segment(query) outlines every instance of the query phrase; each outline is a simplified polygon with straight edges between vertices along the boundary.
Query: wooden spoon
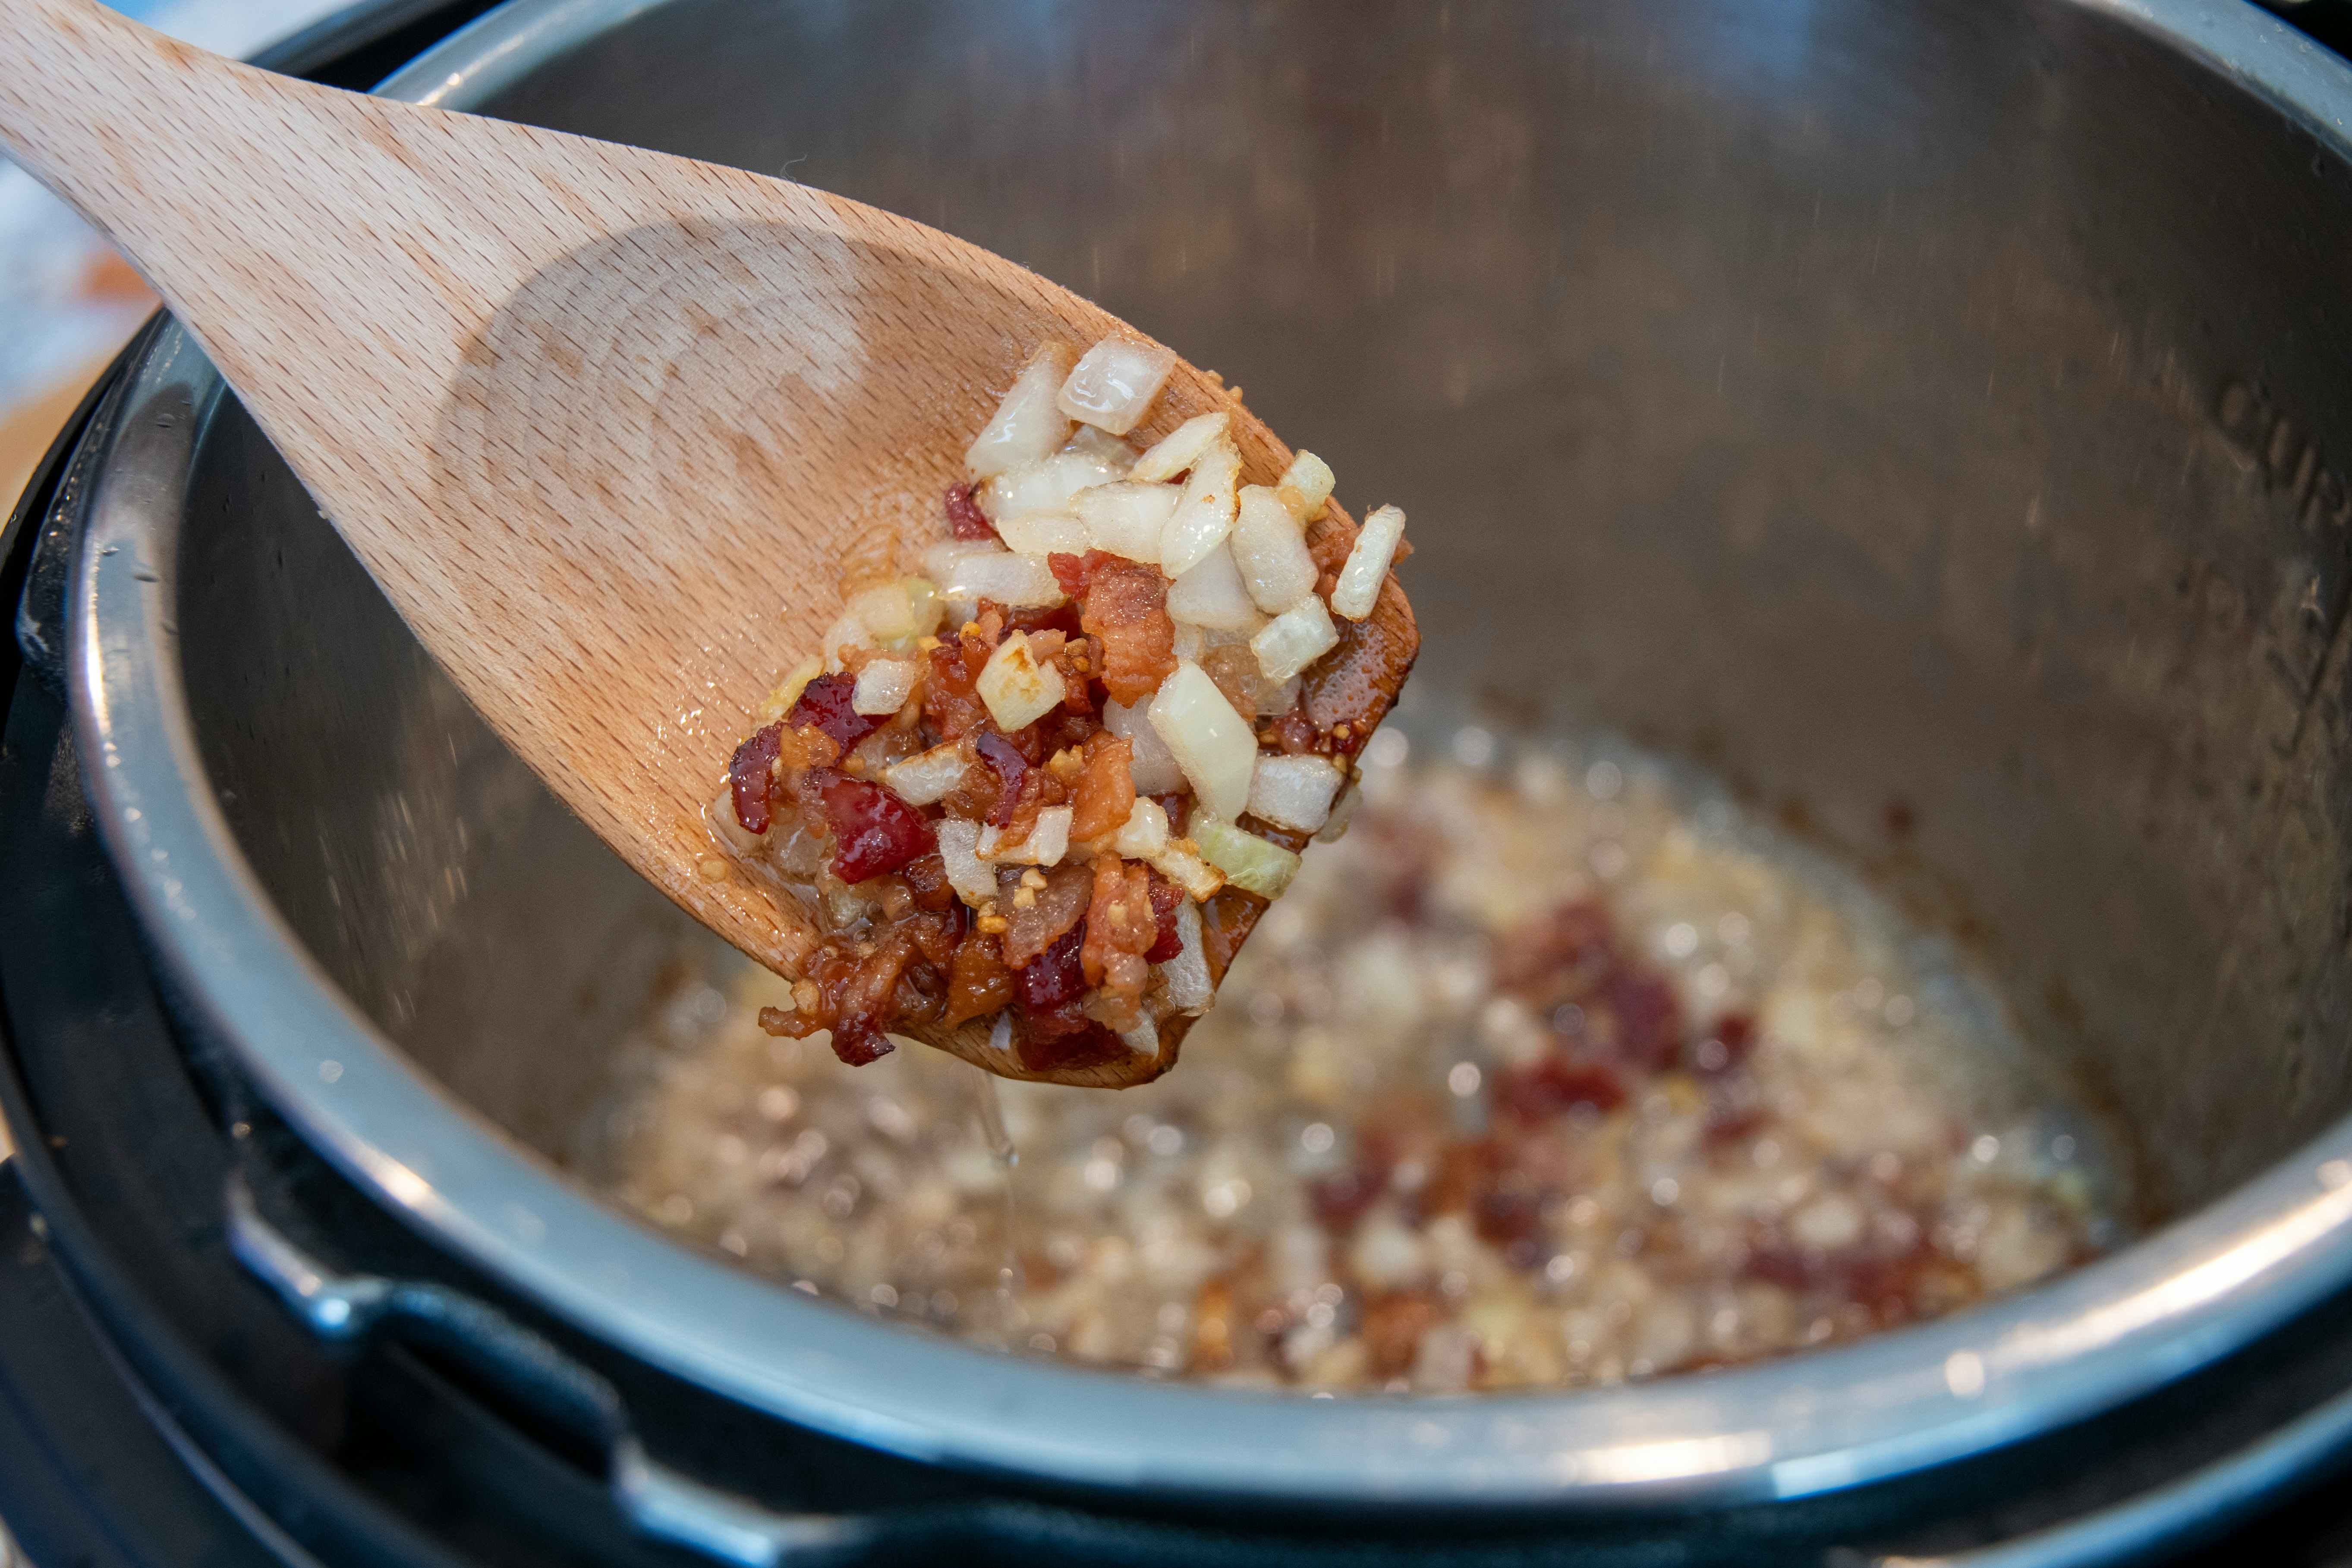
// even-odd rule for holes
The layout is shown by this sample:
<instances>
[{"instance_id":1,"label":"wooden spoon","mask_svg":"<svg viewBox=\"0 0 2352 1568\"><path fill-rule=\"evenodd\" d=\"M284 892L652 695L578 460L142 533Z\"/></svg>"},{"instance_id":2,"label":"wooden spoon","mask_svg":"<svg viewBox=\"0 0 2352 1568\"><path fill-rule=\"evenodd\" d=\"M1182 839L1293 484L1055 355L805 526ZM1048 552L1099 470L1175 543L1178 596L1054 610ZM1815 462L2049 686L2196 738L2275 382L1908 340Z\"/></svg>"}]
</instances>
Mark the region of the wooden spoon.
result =
<instances>
[{"instance_id":1,"label":"wooden spoon","mask_svg":"<svg viewBox=\"0 0 2352 1568\"><path fill-rule=\"evenodd\" d=\"M919 224L801 185L660 153L305 84L189 47L83 0L0 0L0 145L112 238L194 334L411 627L501 737L615 850L694 916L769 967L793 973L818 935L800 905L718 862L701 815L762 697L838 613L841 552L885 529L928 541L966 444L1028 353L1043 340L1147 339L1084 300L1000 258ZM1394 581L1333 663L1392 697L1418 647L1411 612ZM1228 399L1222 384L1181 363L1141 439ZM1290 450L1235 405L1246 479L1271 484ZM995 1073L1027 1077L973 1026L917 1034ZM1172 1040L1159 1061L1037 1075L1114 1086L1157 1075L1176 1055ZM1354 528L1335 506L1311 538L1320 557L1344 552Z\"/></svg>"}]
</instances>

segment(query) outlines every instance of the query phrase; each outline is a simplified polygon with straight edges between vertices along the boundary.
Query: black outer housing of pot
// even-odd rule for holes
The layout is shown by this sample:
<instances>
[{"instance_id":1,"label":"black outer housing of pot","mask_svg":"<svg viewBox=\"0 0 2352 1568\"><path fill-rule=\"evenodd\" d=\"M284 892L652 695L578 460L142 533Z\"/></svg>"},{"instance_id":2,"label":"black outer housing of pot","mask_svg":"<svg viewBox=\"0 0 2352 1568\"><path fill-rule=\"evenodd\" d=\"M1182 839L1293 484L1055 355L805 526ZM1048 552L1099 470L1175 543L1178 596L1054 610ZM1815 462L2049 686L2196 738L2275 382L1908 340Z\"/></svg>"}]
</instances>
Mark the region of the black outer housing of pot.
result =
<instances>
[{"instance_id":1,"label":"black outer housing of pot","mask_svg":"<svg viewBox=\"0 0 2352 1568\"><path fill-rule=\"evenodd\" d=\"M43 1568L325 1562L369 1565L706 1562L633 1534L603 1474L606 1414L452 1337L419 1331L335 1348L308 1334L231 1256L222 1194L234 1171L280 1229L337 1267L450 1285L527 1324L608 1390L651 1452L677 1469L781 1509L872 1516L878 1527L856 1556L872 1562L1167 1563L1420 1561L1644 1564L1843 1564L2009 1542L2137 1496L2215 1461L2352 1385L2352 1300L2329 1300L2257 1345L2125 1410L1972 1463L1801 1502L1697 1515L1338 1521L1258 1510L1220 1517L1136 1514L1118 1499L1023 1496L794 1428L734 1405L578 1335L423 1243L317 1159L248 1094L221 1053L181 1033L91 826L59 696L11 645L0 647L0 1107L20 1150L0 1178L0 1514ZM2172 1542L2204 1563L2315 1564L2352 1562L2352 1509L2334 1466L2305 1472L2254 1521L2190 1521ZM358 5L272 51L262 63L344 86L366 86L487 4ZM68 424L0 536L0 606L18 604L46 526L72 521L72 457L109 416L110 374ZM55 635L61 583L33 584L26 641Z\"/></svg>"}]
</instances>

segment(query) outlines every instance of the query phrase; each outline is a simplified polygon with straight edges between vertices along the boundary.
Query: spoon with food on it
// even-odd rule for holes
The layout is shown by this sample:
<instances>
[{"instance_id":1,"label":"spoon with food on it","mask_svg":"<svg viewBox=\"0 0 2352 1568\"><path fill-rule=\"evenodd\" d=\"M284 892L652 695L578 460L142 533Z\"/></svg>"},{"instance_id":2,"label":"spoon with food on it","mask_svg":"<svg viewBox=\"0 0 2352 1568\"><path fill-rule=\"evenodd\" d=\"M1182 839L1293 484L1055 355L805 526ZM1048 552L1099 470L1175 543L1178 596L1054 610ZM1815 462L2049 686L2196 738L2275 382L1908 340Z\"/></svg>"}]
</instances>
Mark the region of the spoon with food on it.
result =
<instances>
[{"instance_id":1,"label":"spoon with food on it","mask_svg":"<svg viewBox=\"0 0 2352 1568\"><path fill-rule=\"evenodd\" d=\"M1069 291L947 234L805 186L634 148L299 83L190 48L83 0L0 0L0 147L107 232L194 336L412 629L505 742L610 846L696 918L795 984L761 1023L778 1034L826 1032L845 1061L872 1060L910 1037L1003 1076L1118 1088L1164 1073L1262 910L1285 888L1308 840L1344 823L1354 757L1389 710L1419 648L1412 615L1393 576L1404 517L1384 506L1358 527L1333 500L1330 467L1280 442L1223 383Z\"/></svg>"}]
</instances>

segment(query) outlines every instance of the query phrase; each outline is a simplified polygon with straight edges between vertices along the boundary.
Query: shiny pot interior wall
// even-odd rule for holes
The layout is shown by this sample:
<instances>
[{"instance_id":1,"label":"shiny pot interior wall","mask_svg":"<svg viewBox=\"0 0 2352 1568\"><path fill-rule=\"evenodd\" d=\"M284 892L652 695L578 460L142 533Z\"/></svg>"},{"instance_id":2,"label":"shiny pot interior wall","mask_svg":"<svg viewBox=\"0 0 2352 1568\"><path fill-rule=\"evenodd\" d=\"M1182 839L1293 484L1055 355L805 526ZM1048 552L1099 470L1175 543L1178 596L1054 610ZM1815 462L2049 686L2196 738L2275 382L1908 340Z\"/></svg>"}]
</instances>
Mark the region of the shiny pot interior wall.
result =
<instances>
[{"instance_id":1,"label":"shiny pot interior wall","mask_svg":"<svg viewBox=\"0 0 2352 1568\"><path fill-rule=\"evenodd\" d=\"M1095 6L917 0L853 5L677 0L519 81L498 103L509 116L779 173L940 225L1072 285L1238 383L1274 426L1331 458L1354 500L1396 500L1412 515L1423 689L1471 693L1512 721L1607 724L1700 760L1853 855L1979 951L2035 1037L2134 1130L2152 1214L2189 1206L2280 1156L2347 1108L2345 632L2352 317L2335 299L2336 259L2352 249L2352 175L2262 103L2095 9L1985 0L1592 0L1578 5L1134 1ZM683 921L591 841L486 734L415 647L241 414L213 419L183 542L181 633L201 744L245 849L298 933L358 1002L457 1096L544 1148L595 1090L599 1050L640 1000Z\"/></svg>"}]
</instances>

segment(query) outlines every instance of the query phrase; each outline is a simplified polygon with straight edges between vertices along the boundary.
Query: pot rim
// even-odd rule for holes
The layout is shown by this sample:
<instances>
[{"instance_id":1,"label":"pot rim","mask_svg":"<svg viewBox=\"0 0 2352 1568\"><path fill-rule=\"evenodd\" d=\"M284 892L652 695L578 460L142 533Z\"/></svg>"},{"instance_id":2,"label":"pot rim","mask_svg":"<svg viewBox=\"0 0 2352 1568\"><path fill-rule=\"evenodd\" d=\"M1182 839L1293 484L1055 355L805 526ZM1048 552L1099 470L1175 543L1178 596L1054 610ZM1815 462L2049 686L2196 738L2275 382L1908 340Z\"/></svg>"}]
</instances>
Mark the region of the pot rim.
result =
<instances>
[{"instance_id":1,"label":"pot rim","mask_svg":"<svg viewBox=\"0 0 2352 1568\"><path fill-rule=\"evenodd\" d=\"M1347 1504L1574 1506L1769 1501L1821 1493L1977 1454L2120 1404L2234 1350L2352 1279L2352 1116L2222 1199L2051 1284L1948 1319L1770 1363L1633 1386L1534 1394L1320 1399L1202 1388L984 1352L804 1298L678 1245L592 1199L428 1079L344 996L285 924L237 847L205 774L185 699L173 611L179 509L202 433L226 388L188 334L170 324L139 361L92 492L72 583L69 685L77 742L101 836L147 931L187 1003L301 1135L395 1215L583 1330L751 1407L911 1458L1090 1487ZM2253 6L2197 0L2069 0L2140 28L2270 102L2342 156L2352 115L2352 72ZM478 103L544 60L652 8L662 0L510 0L391 77L380 92L457 110Z\"/></svg>"}]
</instances>

